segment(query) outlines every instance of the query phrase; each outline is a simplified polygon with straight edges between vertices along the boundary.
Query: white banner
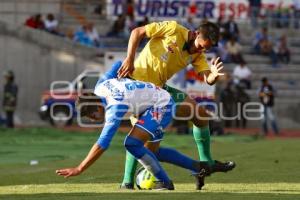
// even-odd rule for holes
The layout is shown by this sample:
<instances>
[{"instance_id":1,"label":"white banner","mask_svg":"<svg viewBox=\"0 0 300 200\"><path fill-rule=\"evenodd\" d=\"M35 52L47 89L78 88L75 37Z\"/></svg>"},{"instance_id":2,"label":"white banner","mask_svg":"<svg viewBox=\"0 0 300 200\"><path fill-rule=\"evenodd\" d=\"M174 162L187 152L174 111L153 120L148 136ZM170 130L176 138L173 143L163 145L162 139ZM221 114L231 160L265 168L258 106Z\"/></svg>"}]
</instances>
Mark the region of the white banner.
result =
<instances>
[{"instance_id":1,"label":"white banner","mask_svg":"<svg viewBox=\"0 0 300 200\"><path fill-rule=\"evenodd\" d=\"M195 16L195 18L201 18L216 19L220 16L233 16L237 19L246 19L248 15L248 0L236 0L232 1L218 0L135 0L134 10L135 14L135 17L139 20L145 16L149 16L151 21L158 20L175 19L173 18L179 19L186 18L190 15ZM107 13L108 17L113 17L123 13L125 9L126 11L125 4L126 0L107 0ZM290 8L292 4L292 0L262 0L262 15L266 9Z\"/></svg>"}]
</instances>

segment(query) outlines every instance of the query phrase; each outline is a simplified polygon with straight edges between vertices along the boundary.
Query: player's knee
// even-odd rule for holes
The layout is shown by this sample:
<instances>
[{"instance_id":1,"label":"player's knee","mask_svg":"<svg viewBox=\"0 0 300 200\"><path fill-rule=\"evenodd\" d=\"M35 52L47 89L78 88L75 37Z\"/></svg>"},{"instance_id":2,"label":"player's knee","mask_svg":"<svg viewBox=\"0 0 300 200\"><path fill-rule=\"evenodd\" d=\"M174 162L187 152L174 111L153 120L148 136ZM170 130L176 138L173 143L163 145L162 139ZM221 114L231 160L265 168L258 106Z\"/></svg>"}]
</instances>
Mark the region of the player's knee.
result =
<instances>
[{"instance_id":1,"label":"player's knee","mask_svg":"<svg viewBox=\"0 0 300 200\"><path fill-rule=\"evenodd\" d=\"M166 153L165 155L164 150L166 148L160 147L157 151L153 152L157 159L161 162L165 162L166 161L165 157Z\"/></svg>"},{"instance_id":2,"label":"player's knee","mask_svg":"<svg viewBox=\"0 0 300 200\"><path fill-rule=\"evenodd\" d=\"M160 146L160 142L147 142L144 146L148 149L155 154L155 152L157 152L159 150Z\"/></svg>"},{"instance_id":3,"label":"player's knee","mask_svg":"<svg viewBox=\"0 0 300 200\"><path fill-rule=\"evenodd\" d=\"M210 120L212 116L211 116L203 106L199 106L199 105L195 107L196 112L195 113L195 114L192 119L193 124L198 127L204 127L208 125L209 123L209 118Z\"/></svg>"},{"instance_id":4,"label":"player's knee","mask_svg":"<svg viewBox=\"0 0 300 200\"><path fill-rule=\"evenodd\" d=\"M192 121L194 125L200 128L203 127L208 126L209 122L208 119L207 119L200 117L193 117Z\"/></svg>"},{"instance_id":5,"label":"player's knee","mask_svg":"<svg viewBox=\"0 0 300 200\"><path fill-rule=\"evenodd\" d=\"M196 117L195 116L192 120L193 124L198 127L200 127L208 125L208 119L200 119Z\"/></svg>"},{"instance_id":6,"label":"player's knee","mask_svg":"<svg viewBox=\"0 0 300 200\"><path fill-rule=\"evenodd\" d=\"M128 148L132 147L143 146L143 145L142 141L139 140L133 137L129 136L127 136L124 141L124 145L126 148L130 147Z\"/></svg>"}]
</instances>

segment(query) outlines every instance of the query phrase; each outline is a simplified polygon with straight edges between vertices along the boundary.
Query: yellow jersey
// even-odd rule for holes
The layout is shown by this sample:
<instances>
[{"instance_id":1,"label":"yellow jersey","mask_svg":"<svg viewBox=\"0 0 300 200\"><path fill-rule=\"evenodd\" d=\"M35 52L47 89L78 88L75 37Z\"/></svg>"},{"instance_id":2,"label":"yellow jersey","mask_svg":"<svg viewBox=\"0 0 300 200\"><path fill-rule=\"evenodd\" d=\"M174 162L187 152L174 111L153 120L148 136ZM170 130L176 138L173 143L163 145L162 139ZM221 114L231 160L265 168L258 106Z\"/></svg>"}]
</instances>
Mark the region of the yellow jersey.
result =
<instances>
[{"instance_id":1,"label":"yellow jersey","mask_svg":"<svg viewBox=\"0 0 300 200\"><path fill-rule=\"evenodd\" d=\"M189 30L184 27L180 25L175 21L163 21L165 22L152 23L145 26L146 32L146 36L150 38L149 42L148 42L135 61L134 64L135 69L132 75L132 78L143 81L150 82L158 86L163 86L166 82L169 79L175 74L187 66L187 65L192 64L195 69L198 73L205 71L209 69L204 52L201 53L189 54L187 50L184 50L184 47L188 41L188 34Z\"/></svg>"}]
</instances>

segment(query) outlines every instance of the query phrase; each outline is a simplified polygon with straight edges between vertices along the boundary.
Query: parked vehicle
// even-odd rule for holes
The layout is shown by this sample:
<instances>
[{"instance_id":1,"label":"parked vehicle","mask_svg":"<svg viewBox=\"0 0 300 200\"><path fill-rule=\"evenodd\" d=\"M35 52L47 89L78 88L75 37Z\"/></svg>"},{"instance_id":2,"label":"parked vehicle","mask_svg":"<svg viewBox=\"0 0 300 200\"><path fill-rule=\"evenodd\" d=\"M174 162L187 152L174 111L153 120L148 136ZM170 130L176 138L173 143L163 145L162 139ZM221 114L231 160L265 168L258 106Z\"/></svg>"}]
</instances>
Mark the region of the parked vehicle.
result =
<instances>
[{"instance_id":1,"label":"parked vehicle","mask_svg":"<svg viewBox=\"0 0 300 200\"><path fill-rule=\"evenodd\" d=\"M89 90L93 91L94 88L101 74L99 71L93 70L86 70L76 77L72 82L62 81L53 82L51 85L50 90L43 92L41 98L41 104L39 112L40 116L42 120L48 120L54 126L59 127L63 127L72 124L73 120L77 115L75 106L75 102L78 95L80 93L84 90L85 91Z\"/></svg>"}]
</instances>

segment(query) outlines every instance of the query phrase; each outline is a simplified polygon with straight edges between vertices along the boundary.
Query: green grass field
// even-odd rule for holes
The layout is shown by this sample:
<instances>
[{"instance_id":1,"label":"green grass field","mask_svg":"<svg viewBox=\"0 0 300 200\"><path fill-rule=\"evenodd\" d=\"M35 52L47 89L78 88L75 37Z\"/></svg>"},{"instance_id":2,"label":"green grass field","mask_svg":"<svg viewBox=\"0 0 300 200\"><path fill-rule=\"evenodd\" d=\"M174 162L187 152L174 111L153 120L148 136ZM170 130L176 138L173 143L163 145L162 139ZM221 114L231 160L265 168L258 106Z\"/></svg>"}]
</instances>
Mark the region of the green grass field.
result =
<instances>
[{"instance_id":1,"label":"green grass field","mask_svg":"<svg viewBox=\"0 0 300 200\"><path fill-rule=\"evenodd\" d=\"M213 137L212 147L214 158L224 160L233 160L237 162L237 168L232 172L225 174L215 174L207 178L205 188L201 191L195 191L193 178L188 171L169 165L164 165L175 184L176 191L125 191L118 189L122 176L125 151L122 144L125 134L117 134L109 150L93 166L80 176L67 179L55 175L55 169L66 167L72 167L78 164L84 157L98 137L98 132L69 132L52 129L19 129L12 131L0 128L0 199L25 199L53 200L58 199L110 199L148 199L155 200L170 199L174 200L179 199L220 199L224 200L241 199L284 199L293 200L300 199L300 143L300 139L274 139L270 140L262 139L257 140L249 136L235 136ZM165 140L162 145L174 147L196 159L196 147L191 136L180 136L173 134L166 134ZM30 165L30 160L38 160L38 165Z\"/></svg>"}]
</instances>

